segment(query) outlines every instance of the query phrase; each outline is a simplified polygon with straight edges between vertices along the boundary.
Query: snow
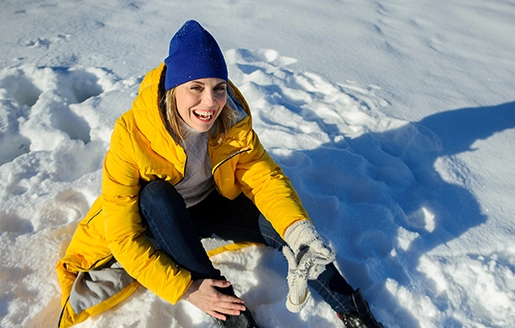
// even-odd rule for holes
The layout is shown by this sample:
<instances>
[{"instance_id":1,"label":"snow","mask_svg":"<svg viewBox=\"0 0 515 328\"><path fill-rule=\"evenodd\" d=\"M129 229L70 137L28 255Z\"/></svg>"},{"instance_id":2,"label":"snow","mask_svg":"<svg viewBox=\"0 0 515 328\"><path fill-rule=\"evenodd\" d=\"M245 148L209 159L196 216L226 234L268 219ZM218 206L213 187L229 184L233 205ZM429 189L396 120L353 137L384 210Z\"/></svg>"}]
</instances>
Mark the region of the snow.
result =
<instances>
[{"instance_id":1,"label":"snow","mask_svg":"<svg viewBox=\"0 0 515 328\"><path fill-rule=\"evenodd\" d=\"M510 327L515 321L515 250L514 241L515 131L515 42L515 3L505 0L393 1L195 1L132 0L90 1L15 0L2 2L0 16L0 247L1 254L0 327L56 327L60 311L60 293L54 266L63 254L77 224L100 192L101 168L114 120L129 108L144 74L166 58L170 37L188 19L197 19L218 39L228 61L230 78L243 91L253 111L254 124L263 144L291 178L318 229L337 251L337 265L354 288L360 287L378 319L388 327ZM234 284L263 327L342 327L341 323L316 294L300 314L289 313L284 306L286 292L286 262L280 253L262 246L253 246L238 252L217 254L212 260ZM172 306L141 287L133 296L115 308L88 320L77 327L215 327L210 318L185 301Z\"/></svg>"}]
</instances>

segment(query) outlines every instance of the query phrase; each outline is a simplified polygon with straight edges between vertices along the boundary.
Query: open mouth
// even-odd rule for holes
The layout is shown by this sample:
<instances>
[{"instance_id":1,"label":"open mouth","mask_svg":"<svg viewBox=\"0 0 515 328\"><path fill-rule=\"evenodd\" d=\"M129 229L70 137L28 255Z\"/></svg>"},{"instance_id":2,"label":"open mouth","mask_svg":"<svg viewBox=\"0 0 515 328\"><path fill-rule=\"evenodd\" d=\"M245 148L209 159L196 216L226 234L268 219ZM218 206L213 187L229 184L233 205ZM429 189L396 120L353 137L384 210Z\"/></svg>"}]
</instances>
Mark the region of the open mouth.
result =
<instances>
[{"instance_id":1,"label":"open mouth","mask_svg":"<svg viewBox=\"0 0 515 328\"><path fill-rule=\"evenodd\" d=\"M194 114L199 120L204 121L210 121L213 117L215 113L214 111L193 111Z\"/></svg>"}]
</instances>

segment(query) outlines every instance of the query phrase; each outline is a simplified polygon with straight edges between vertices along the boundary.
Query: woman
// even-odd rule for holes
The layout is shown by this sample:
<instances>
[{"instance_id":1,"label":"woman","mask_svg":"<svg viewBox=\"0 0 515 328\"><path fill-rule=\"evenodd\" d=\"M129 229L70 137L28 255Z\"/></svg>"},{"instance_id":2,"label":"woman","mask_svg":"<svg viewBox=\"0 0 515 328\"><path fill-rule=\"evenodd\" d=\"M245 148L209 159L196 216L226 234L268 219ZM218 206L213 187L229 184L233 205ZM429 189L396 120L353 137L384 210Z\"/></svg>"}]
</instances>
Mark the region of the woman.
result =
<instances>
[{"instance_id":1,"label":"woman","mask_svg":"<svg viewBox=\"0 0 515 328\"><path fill-rule=\"evenodd\" d=\"M332 264L336 256L316 232L289 180L264 149L252 128L250 110L239 90L228 80L227 68L221 50L213 37L196 21L187 21L171 39L169 55L162 65L147 74L131 109L117 120L103 166L102 193L78 227L64 256L56 266L63 292L63 310L58 327L68 327L111 307L126 298L141 284L172 304L182 299L190 302L213 317L223 327L258 327L244 301L235 295L231 285L212 264L199 238L216 237L236 241L258 242L284 251L289 266L287 308L295 313L301 310L309 296L308 285L325 299L348 327L383 327L375 321L359 291L354 291Z\"/></svg>"}]
</instances>

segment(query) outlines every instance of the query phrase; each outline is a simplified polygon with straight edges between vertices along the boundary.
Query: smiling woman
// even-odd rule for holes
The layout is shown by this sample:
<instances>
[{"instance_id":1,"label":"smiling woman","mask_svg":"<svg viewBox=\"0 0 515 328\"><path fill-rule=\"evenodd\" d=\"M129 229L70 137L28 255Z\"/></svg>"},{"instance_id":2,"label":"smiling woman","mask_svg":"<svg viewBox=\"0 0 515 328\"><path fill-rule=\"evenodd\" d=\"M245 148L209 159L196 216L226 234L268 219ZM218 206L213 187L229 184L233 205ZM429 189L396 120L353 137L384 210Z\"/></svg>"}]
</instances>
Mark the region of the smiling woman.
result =
<instances>
[{"instance_id":1,"label":"smiling woman","mask_svg":"<svg viewBox=\"0 0 515 328\"><path fill-rule=\"evenodd\" d=\"M223 80L214 78L206 78L184 83L176 88L176 96L177 109L181 117L187 124L200 132L207 132L212 126L215 120L221 112L227 101L227 82Z\"/></svg>"},{"instance_id":2,"label":"smiling woman","mask_svg":"<svg viewBox=\"0 0 515 328\"><path fill-rule=\"evenodd\" d=\"M217 78L203 78L187 82L167 91L165 97L166 119L174 135L181 137L180 126L180 122L183 122L190 127L200 132L208 132L213 126L218 117L221 115L220 121L214 129L217 140L224 133L220 130L225 130L234 123L236 117L233 109L227 105L227 81Z\"/></svg>"},{"instance_id":3,"label":"smiling woman","mask_svg":"<svg viewBox=\"0 0 515 328\"><path fill-rule=\"evenodd\" d=\"M78 227L64 257L56 267L63 292L62 303L63 309L59 327L69 327L111 307L127 297L141 284L171 304L184 299L212 316L222 328L258 328L257 324L243 300L235 295L232 285L211 262L201 242L201 238L214 237L240 242L260 243L283 251L289 264L287 306L291 312L299 312L305 305L309 296L308 285L328 302L347 327L377 328L383 326L376 322L360 292L352 289L333 264L336 255L317 233L290 181L263 147L253 129L250 110L242 94L228 79L227 67L221 51L213 37L196 21L189 21L172 37L169 55L161 65L146 75L131 109L116 121L104 163L102 181L102 193Z\"/></svg>"}]
</instances>

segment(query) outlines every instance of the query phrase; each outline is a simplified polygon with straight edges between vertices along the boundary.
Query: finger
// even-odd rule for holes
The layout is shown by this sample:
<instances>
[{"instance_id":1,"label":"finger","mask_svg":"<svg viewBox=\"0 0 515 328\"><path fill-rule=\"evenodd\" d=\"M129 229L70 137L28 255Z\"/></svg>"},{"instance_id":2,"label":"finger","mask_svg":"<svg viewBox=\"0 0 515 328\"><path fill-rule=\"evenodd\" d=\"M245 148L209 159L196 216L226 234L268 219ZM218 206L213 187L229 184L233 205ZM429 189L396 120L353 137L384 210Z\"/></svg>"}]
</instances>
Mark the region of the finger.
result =
<instances>
[{"instance_id":1,"label":"finger","mask_svg":"<svg viewBox=\"0 0 515 328\"><path fill-rule=\"evenodd\" d=\"M220 314L226 315L237 316L241 314L241 312L245 310L245 308L235 308L234 306L228 305L230 306L222 306L216 309L216 313L217 312Z\"/></svg>"},{"instance_id":2,"label":"finger","mask_svg":"<svg viewBox=\"0 0 515 328\"><path fill-rule=\"evenodd\" d=\"M243 300L236 297L229 296L227 295L221 294L217 297L219 298L216 300L216 306L219 308L244 311L246 308Z\"/></svg>"},{"instance_id":3,"label":"finger","mask_svg":"<svg viewBox=\"0 0 515 328\"><path fill-rule=\"evenodd\" d=\"M227 320L227 317L222 314L215 311L207 311L206 313L217 319L224 321Z\"/></svg>"},{"instance_id":4,"label":"finger","mask_svg":"<svg viewBox=\"0 0 515 328\"><path fill-rule=\"evenodd\" d=\"M226 288L232 285L231 284L229 281L225 280L219 280L211 279L211 284L213 287Z\"/></svg>"},{"instance_id":5,"label":"finger","mask_svg":"<svg viewBox=\"0 0 515 328\"><path fill-rule=\"evenodd\" d=\"M240 304L244 304L243 300L233 295L229 295L220 290L219 288L226 288L230 286L230 282L225 281L221 280L212 280L212 284L211 287L218 287L213 290L217 292L216 293L217 302L222 302Z\"/></svg>"}]
</instances>

